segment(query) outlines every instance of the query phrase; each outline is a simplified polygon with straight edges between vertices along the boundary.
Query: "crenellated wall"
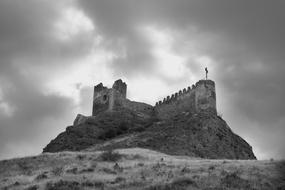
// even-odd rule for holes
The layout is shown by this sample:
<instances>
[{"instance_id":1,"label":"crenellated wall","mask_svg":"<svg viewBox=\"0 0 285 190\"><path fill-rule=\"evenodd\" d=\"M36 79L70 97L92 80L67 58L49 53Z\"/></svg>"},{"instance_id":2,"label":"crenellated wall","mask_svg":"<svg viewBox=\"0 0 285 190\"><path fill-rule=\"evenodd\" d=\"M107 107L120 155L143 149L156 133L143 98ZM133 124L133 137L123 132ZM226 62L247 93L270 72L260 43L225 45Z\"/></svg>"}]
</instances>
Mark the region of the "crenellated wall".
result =
<instances>
[{"instance_id":1,"label":"crenellated wall","mask_svg":"<svg viewBox=\"0 0 285 190\"><path fill-rule=\"evenodd\" d=\"M208 80L201 80L191 87L188 87L181 90L166 97L161 101L157 102L155 106L153 107L147 104L131 101L126 98L127 86L121 79L114 82L113 88L107 88L101 83L94 87L93 109L92 114L94 116L101 112L106 111L111 111L123 107L132 110L136 112L143 113L143 115L149 115L154 112L158 118L165 119L170 118L182 112L197 113L203 111L210 111L216 114L216 98L215 85L214 81Z\"/></svg>"},{"instance_id":2,"label":"crenellated wall","mask_svg":"<svg viewBox=\"0 0 285 190\"><path fill-rule=\"evenodd\" d=\"M155 111L158 117L164 119L172 117L179 113L184 112L197 113L201 111L210 111L216 114L216 100L215 85L214 81L208 80L200 80L194 85L192 85L192 88L190 87L185 88L167 97L160 101L156 102L155 107Z\"/></svg>"}]
</instances>

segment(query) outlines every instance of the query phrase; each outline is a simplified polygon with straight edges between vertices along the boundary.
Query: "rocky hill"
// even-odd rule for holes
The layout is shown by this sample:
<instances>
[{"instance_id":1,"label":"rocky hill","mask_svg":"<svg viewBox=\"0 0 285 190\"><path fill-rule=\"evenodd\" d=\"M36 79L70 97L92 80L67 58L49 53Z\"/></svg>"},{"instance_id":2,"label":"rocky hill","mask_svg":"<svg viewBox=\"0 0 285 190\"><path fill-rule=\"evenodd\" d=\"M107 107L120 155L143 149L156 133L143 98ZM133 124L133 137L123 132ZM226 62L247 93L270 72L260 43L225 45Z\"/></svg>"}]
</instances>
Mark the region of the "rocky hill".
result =
<instances>
[{"instance_id":1,"label":"rocky hill","mask_svg":"<svg viewBox=\"0 0 285 190\"><path fill-rule=\"evenodd\" d=\"M76 151L85 149L92 146L91 150L101 150L119 148L140 147L160 151L172 155L185 155L203 158L209 158L216 159L220 158L235 159L256 159L249 144L240 137L232 132L224 120L219 116L207 113L194 114L192 115L188 112L182 113L169 120L159 120L156 118L143 119L129 110L119 110L121 111L105 112L93 117L86 117L84 121L77 125L67 127L66 131L59 135L44 148L44 152L56 152L69 150Z\"/></svg>"},{"instance_id":2,"label":"rocky hill","mask_svg":"<svg viewBox=\"0 0 285 190\"><path fill-rule=\"evenodd\" d=\"M216 114L216 103L215 82L207 80L202 80L198 82L190 88L184 89L172 95L157 103L155 107L142 103L130 101L126 97L126 84L119 80L114 83L113 88L104 87L102 83L94 87L93 116L86 117L82 115L78 115L74 122L74 125L67 127L65 132L61 133L44 148L42 152L76 151L89 149L94 151L121 148L129 148L138 147L150 149L162 152L171 155L185 155L194 157L216 159L256 159L249 144L239 136L233 133L225 121Z\"/></svg>"}]
</instances>

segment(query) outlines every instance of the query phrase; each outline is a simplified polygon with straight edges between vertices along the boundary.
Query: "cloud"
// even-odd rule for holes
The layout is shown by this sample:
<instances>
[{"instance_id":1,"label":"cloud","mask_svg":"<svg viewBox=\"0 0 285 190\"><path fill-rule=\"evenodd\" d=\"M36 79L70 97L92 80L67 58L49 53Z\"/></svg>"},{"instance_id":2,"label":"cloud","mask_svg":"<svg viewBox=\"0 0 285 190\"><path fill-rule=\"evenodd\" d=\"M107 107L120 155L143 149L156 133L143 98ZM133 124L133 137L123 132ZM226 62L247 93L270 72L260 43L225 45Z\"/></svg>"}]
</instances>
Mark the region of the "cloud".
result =
<instances>
[{"instance_id":1,"label":"cloud","mask_svg":"<svg viewBox=\"0 0 285 190\"><path fill-rule=\"evenodd\" d=\"M115 78L123 78L128 84L128 94L131 99L152 103L195 82L204 77L203 67L209 67L209 77L216 81L218 110L222 113L232 129L251 143L259 158L268 158L272 155L277 158L285 157L285 152L281 145L285 143L282 135L285 112L282 104L285 93L283 86L284 60L284 39L285 27L283 23L284 13L283 8L285 3L281 0L272 1L260 0L247 1L243 0L231 2L224 0L207 1L203 0L147 0L143 1L125 0L66 0L54 2L46 0L2 0L0 4L0 142L0 154L15 155L9 149L19 143L26 144L27 152L40 152L40 146L33 148L31 141L44 145L61 131L70 123L77 112L89 114L92 95L92 84L102 82L110 86ZM31 140L35 135L37 140Z\"/></svg>"},{"instance_id":2,"label":"cloud","mask_svg":"<svg viewBox=\"0 0 285 190\"><path fill-rule=\"evenodd\" d=\"M58 93L57 89L53 88L48 88L51 79L56 80L64 75L55 76L54 73L60 73L69 74L64 72L65 68L74 67L75 61L89 54L91 47L93 47L97 37L93 32L94 28L91 21L87 19L81 11L75 8L75 1L70 0L66 0L58 2L53 2L45 0L29 0L25 1L15 0L4 0L0 2L0 115L0 158L5 158L15 156L19 156L40 153L42 148L55 136L64 129L67 125L71 124L77 107L76 97ZM67 23L71 27L63 31L59 31L58 25L59 23L63 25ZM57 38L65 32L71 39L65 40ZM74 22L68 20L71 15L77 18ZM22 151L17 152L20 148L11 149L11 147L23 147ZM81 28L85 26L83 30Z\"/></svg>"},{"instance_id":3,"label":"cloud","mask_svg":"<svg viewBox=\"0 0 285 190\"><path fill-rule=\"evenodd\" d=\"M130 78L135 76L156 77L164 80L168 84L178 87L181 81L177 80L172 83L170 79L176 74L178 78L182 75L174 71L179 67L179 62L166 58L172 55L176 55L186 62L186 74L189 74L188 82L193 82L203 76L203 67L207 65L210 69L210 77L216 80L217 85L219 110L227 110L226 117L231 118L230 124L237 132L250 137L249 142L258 145L257 149L266 150L261 146L274 148L275 141L285 143L278 131L284 126L283 120L285 113L281 103L283 99L285 91L282 86L284 68L284 37L285 27L283 23L284 11L284 1L240 1L230 2L225 0L207 1L196 0L190 1L186 0L172 1L168 0L144 1L137 1L123 0L114 2L110 0L102 1L82 0L79 4L86 13L98 27L103 36L108 39L114 52L124 48L124 56L123 61L114 61L113 65L117 74ZM154 31L160 31L162 35L169 35L172 39L171 46L163 44L159 54L166 59L157 59L157 43L149 43L145 36L158 40L160 36L155 36ZM272 131L267 142L260 143L264 140L256 136L254 131L248 130L253 134L245 135L249 125L254 125L256 130L264 135L273 127L276 131ZM244 125L240 125L240 121L234 119L237 114L249 121ZM164 70L161 64L165 64L167 68L174 68L173 73L167 74L169 70ZM150 26L151 30L142 30L143 26ZM276 157L281 157L285 155L275 152ZM160 69L163 75L157 74ZM117 47L118 41L123 42ZM182 78L187 81L187 76Z\"/></svg>"}]
</instances>

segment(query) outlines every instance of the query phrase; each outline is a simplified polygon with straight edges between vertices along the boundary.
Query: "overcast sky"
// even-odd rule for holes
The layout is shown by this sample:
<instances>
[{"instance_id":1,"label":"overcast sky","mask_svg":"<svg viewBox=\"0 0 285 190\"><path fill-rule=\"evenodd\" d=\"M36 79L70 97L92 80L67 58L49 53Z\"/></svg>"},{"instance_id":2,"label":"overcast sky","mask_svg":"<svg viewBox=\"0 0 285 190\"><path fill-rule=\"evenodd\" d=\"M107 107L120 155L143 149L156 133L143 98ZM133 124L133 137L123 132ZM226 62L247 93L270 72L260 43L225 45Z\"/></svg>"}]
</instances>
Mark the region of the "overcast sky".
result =
<instances>
[{"instance_id":1,"label":"overcast sky","mask_svg":"<svg viewBox=\"0 0 285 190\"><path fill-rule=\"evenodd\" d=\"M102 82L110 87L115 79L121 78L128 83L128 99L153 104L160 99L194 83L198 80L204 78L204 67L208 67L210 79L216 81L217 108L233 131L250 143L258 159L285 158L285 111L284 104L285 90L284 86L285 58L285 1L279 0L145 0L62 0L56 1L44 0L0 0L0 159L37 154L41 152L42 148L73 122L77 113L91 115L93 85Z\"/></svg>"}]
</instances>

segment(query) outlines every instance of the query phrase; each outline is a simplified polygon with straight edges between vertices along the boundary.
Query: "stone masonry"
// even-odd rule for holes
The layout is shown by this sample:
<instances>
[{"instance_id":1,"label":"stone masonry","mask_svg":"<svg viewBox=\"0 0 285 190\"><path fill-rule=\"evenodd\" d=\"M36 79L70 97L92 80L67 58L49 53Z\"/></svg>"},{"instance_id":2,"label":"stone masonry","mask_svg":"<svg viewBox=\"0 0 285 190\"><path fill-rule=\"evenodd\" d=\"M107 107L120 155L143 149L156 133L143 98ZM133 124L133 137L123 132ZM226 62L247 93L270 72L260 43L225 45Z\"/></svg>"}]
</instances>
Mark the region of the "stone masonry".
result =
<instances>
[{"instance_id":1,"label":"stone masonry","mask_svg":"<svg viewBox=\"0 0 285 190\"><path fill-rule=\"evenodd\" d=\"M131 101L126 98L127 92L127 84L120 79L115 81L112 88L107 88L101 83L94 87L93 110L92 115L94 116L101 112L106 111L111 111L117 109L121 107L128 108L132 110L137 111L153 110L153 112L147 112L150 114L155 114L160 119L166 119L174 116L182 112L198 113L202 111L206 111L215 114L217 113L216 108L216 101L215 82L211 80L199 80L196 84L183 89L178 92L166 97L161 101L157 102L154 107L143 103L135 102Z\"/></svg>"},{"instance_id":2,"label":"stone masonry","mask_svg":"<svg viewBox=\"0 0 285 190\"><path fill-rule=\"evenodd\" d=\"M211 112L215 115L217 113L216 108L216 98L215 85L214 81L210 80L201 80L191 87L185 88L175 93L170 96L168 96L161 101L157 102L155 106L155 110L158 118L163 119L171 118L171 117L183 112L197 113L202 111L206 111Z\"/></svg>"}]
</instances>

